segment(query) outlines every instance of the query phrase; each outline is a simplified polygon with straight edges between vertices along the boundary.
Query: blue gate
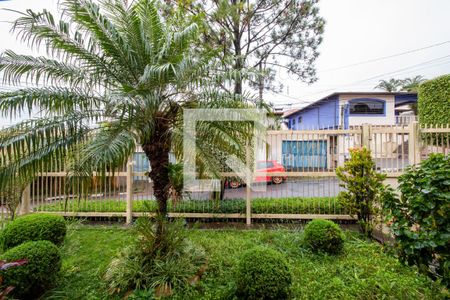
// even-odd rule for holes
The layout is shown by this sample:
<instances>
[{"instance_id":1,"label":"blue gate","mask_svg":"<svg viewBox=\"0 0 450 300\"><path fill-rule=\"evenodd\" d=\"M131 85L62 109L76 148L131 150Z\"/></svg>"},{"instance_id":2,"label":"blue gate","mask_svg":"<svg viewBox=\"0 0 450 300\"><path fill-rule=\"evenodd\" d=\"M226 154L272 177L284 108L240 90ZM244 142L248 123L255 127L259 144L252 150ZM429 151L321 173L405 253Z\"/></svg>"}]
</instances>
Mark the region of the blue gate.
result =
<instances>
[{"instance_id":1,"label":"blue gate","mask_svg":"<svg viewBox=\"0 0 450 300\"><path fill-rule=\"evenodd\" d=\"M282 141L282 161L284 166L288 169L300 169L305 168L309 169L314 168L327 168L327 141Z\"/></svg>"}]
</instances>

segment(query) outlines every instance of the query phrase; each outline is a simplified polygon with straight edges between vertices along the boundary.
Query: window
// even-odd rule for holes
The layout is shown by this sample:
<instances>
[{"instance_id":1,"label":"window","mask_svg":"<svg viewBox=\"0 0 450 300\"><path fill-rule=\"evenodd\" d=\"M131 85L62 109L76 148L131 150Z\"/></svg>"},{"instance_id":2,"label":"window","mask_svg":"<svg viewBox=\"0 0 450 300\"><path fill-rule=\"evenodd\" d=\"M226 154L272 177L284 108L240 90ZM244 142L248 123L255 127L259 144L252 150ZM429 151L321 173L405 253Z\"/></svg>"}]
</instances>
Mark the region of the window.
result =
<instances>
[{"instance_id":1,"label":"window","mask_svg":"<svg viewBox=\"0 0 450 300\"><path fill-rule=\"evenodd\" d=\"M299 116L298 119L298 124L302 123L302 116Z\"/></svg>"},{"instance_id":2,"label":"window","mask_svg":"<svg viewBox=\"0 0 450 300\"><path fill-rule=\"evenodd\" d=\"M354 99L349 102L350 110L350 115L355 114L362 114L383 115L385 112L385 103L383 100L369 99Z\"/></svg>"},{"instance_id":3,"label":"window","mask_svg":"<svg viewBox=\"0 0 450 300\"><path fill-rule=\"evenodd\" d=\"M292 118L292 128L294 128L296 121L295 117L293 120Z\"/></svg>"}]
</instances>

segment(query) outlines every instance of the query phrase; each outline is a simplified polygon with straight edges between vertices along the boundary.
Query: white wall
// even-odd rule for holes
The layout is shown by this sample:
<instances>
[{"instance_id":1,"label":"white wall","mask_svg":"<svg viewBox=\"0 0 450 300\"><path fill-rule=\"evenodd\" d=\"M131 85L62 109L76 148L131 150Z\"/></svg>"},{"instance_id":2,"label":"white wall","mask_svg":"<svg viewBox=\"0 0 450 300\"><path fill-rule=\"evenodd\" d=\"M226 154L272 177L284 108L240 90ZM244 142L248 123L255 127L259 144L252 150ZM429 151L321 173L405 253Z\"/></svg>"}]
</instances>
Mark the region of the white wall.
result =
<instances>
[{"instance_id":1,"label":"white wall","mask_svg":"<svg viewBox=\"0 0 450 300\"><path fill-rule=\"evenodd\" d=\"M363 94L343 94L339 96L339 106L341 111L343 106L347 104L349 100L357 98L373 98L380 99L385 101L385 108L386 112L385 116L376 115L376 116L367 115L363 116L355 116L349 115L349 126L357 126L362 124L367 123L374 125L396 125L395 110L395 95L373 95L367 94L361 93ZM340 125L342 122L340 118Z\"/></svg>"}]
</instances>

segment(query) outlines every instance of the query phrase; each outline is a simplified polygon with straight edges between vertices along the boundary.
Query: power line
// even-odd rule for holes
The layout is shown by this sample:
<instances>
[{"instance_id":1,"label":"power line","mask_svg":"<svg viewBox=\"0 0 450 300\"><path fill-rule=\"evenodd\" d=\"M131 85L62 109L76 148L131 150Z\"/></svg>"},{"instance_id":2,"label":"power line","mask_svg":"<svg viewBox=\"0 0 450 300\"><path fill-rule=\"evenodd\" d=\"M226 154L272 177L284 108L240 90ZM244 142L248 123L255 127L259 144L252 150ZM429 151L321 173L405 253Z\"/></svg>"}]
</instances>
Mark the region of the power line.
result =
<instances>
[{"instance_id":1,"label":"power line","mask_svg":"<svg viewBox=\"0 0 450 300\"><path fill-rule=\"evenodd\" d=\"M397 75L402 74L406 74L410 72L416 72L420 70L432 68L437 67L439 67L450 63L450 61L446 61L446 62L439 63L427 66L416 68L413 69L415 70L402 71L398 72Z\"/></svg>"},{"instance_id":2,"label":"power line","mask_svg":"<svg viewBox=\"0 0 450 300\"><path fill-rule=\"evenodd\" d=\"M376 58L358 62L347 65L342 66L328 69L320 70L317 72L326 72L349 68L351 67L378 61L396 57L412 53L417 52L436 47L444 45L450 43L450 39L449 40L438 43L437 43L423 47L410 50L390 55ZM293 97L282 93L277 93L279 94L292 99L294 100L298 100L298 98L297 97ZM323 92L330 91L328 90L333 90L336 88L331 88L323 91ZM316 92L316 93L305 95L307 96L317 94L321 92Z\"/></svg>"},{"instance_id":3,"label":"power line","mask_svg":"<svg viewBox=\"0 0 450 300\"><path fill-rule=\"evenodd\" d=\"M409 67L404 68L394 71L382 74L377 75L354 83L358 83L374 79L385 76L394 74L399 73L402 71L410 69L413 69L420 66L424 65L450 57L450 55L446 55L438 58L423 62Z\"/></svg>"},{"instance_id":4,"label":"power line","mask_svg":"<svg viewBox=\"0 0 450 300\"><path fill-rule=\"evenodd\" d=\"M321 70L319 70L319 73L329 72L332 71L349 68L360 65L379 61L396 57L412 53L417 52L436 47L444 45L450 43L450 39L446 41L434 44L420 48L418 48L395 54L376 58L371 59L350 64L332 68Z\"/></svg>"},{"instance_id":5,"label":"power line","mask_svg":"<svg viewBox=\"0 0 450 300\"><path fill-rule=\"evenodd\" d=\"M296 97L294 97L280 93L279 94L297 101L290 104L292 108L292 106L297 106L303 104L311 104L317 101L306 101L298 99L310 96L315 95L322 93L334 91L339 88L351 86L356 84L364 82L378 78L399 73L404 73L404 71L412 69L438 61L445 59L450 57L450 55L446 55L441 57L430 60L404 68L398 69L394 71L389 72L370 77L365 79L337 86L333 88L323 90L307 94ZM416 70L439 66L449 63L450 62L442 62L444 63L435 64L431 66L427 66ZM288 103L284 105L289 105Z\"/></svg>"}]
</instances>

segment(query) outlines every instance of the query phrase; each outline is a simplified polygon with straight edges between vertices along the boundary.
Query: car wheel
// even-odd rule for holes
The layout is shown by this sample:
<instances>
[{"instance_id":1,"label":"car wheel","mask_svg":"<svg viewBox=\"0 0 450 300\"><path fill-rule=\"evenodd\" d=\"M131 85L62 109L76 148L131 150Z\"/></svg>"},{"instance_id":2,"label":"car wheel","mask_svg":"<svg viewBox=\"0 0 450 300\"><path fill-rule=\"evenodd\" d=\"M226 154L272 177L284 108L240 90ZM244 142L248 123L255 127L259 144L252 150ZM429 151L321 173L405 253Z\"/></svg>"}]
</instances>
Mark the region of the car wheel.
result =
<instances>
[{"instance_id":1,"label":"car wheel","mask_svg":"<svg viewBox=\"0 0 450 300\"><path fill-rule=\"evenodd\" d=\"M283 178L281 177L272 177L272 182L275 184L281 184L283 182Z\"/></svg>"},{"instance_id":2,"label":"car wheel","mask_svg":"<svg viewBox=\"0 0 450 300\"><path fill-rule=\"evenodd\" d=\"M235 180L229 182L229 187L233 189L239 188L240 184L238 181L233 181Z\"/></svg>"}]
</instances>

